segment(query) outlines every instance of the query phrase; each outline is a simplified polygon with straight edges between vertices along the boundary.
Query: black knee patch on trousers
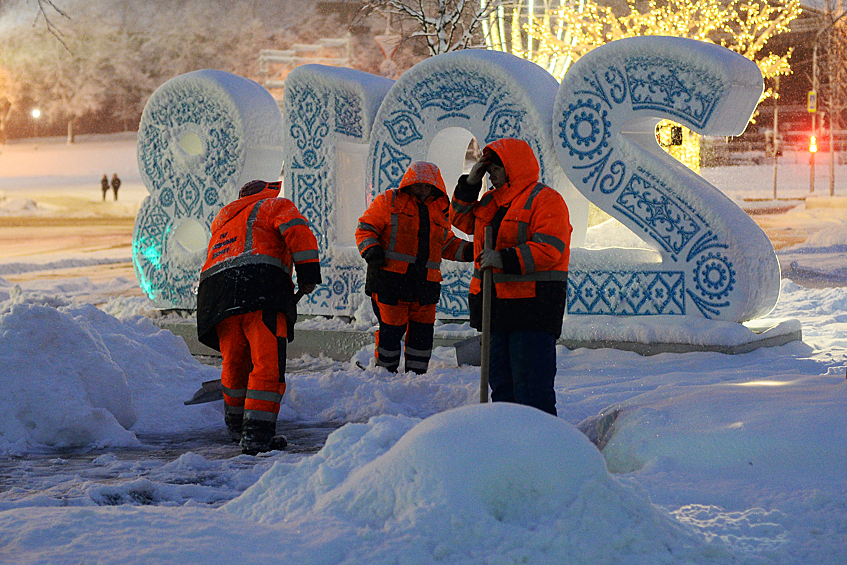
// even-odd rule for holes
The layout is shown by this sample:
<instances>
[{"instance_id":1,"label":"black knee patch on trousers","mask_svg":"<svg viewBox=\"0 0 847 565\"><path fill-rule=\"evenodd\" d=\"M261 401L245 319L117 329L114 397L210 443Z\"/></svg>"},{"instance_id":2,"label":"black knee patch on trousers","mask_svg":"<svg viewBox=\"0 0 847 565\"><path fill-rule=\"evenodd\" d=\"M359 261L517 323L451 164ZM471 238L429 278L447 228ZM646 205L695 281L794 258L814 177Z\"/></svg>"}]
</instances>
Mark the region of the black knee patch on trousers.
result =
<instances>
[{"instance_id":1,"label":"black knee patch on trousers","mask_svg":"<svg viewBox=\"0 0 847 565\"><path fill-rule=\"evenodd\" d=\"M285 381L284 374L285 376L287 348L287 338L277 336L276 340L277 342L278 361L279 373L279 382L284 383ZM270 310L262 310L262 319L267 328L276 336L277 331L277 321L278 315L276 311Z\"/></svg>"}]
</instances>

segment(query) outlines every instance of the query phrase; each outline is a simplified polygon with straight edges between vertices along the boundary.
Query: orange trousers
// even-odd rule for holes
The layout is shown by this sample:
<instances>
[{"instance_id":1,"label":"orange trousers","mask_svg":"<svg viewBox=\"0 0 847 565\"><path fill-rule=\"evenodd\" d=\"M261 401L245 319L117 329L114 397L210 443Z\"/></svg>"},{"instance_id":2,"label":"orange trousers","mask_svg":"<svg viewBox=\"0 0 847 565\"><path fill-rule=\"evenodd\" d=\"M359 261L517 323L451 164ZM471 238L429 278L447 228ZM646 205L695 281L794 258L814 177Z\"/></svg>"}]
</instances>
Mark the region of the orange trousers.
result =
<instances>
[{"instance_id":1,"label":"orange trousers","mask_svg":"<svg viewBox=\"0 0 847 565\"><path fill-rule=\"evenodd\" d=\"M284 314L273 311L255 311L230 317L217 324L216 329L219 339L223 362L221 379L223 387L226 414L228 418L242 414L243 419L249 419L276 422L286 385L284 380L287 341L287 322Z\"/></svg>"},{"instance_id":2,"label":"orange trousers","mask_svg":"<svg viewBox=\"0 0 847 565\"><path fill-rule=\"evenodd\" d=\"M394 372L398 370L401 353L401 341L405 333L405 369L420 373L426 373L431 355L433 340L433 328L436 316L436 304L422 305L417 302L398 300L396 304L387 304L380 301L378 296L375 292L372 296L372 305L380 325L375 336L375 350L376 364Z\"/></svg>"}]
</instances>

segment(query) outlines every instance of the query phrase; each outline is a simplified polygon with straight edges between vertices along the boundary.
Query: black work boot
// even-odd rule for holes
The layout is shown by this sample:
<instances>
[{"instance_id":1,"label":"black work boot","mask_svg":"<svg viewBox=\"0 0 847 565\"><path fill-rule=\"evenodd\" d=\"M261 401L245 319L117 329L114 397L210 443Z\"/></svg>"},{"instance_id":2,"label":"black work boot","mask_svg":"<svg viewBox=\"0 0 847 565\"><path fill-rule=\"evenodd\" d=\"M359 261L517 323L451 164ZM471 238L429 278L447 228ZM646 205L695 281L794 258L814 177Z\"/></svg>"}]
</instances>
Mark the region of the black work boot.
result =
<instances>
[{"instance_id":1,"label":"black work boot","mask_svg":"<svg viewBox=\"0 0 847 565\"><path fill-rule=\"evenodd\" d=\"M234 444L235 443L239 443L242 437L243 417L243 413L225 413L225 423L229 434Z\"/></svg>"},{"instance_id":2,"label":"black work boot","mask_svg":"<svg viewBox=\"0 0 847 565\"><path fill-rule=\"evenodd\" d=\"M275 430L276 426L275 422L248 419L244 421L240 444L243 454L254 455L258 453L284 449L287 445L287 441L285 437L280 435L275 437Z\"/></svg>"}]
</instances>

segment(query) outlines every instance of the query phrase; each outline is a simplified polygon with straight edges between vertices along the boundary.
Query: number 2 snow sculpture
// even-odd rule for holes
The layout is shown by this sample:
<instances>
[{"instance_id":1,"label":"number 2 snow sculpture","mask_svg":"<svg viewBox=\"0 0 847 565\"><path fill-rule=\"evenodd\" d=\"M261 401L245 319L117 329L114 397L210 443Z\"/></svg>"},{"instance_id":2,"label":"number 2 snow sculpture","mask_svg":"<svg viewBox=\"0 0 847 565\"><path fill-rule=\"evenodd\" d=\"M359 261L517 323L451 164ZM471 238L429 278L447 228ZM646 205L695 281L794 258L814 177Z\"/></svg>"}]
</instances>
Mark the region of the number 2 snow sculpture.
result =
<instances>
[{"instance_id":1,"label":"number 2 snow sculpture","mask_svg":"<svg viewBox=\"0 0 847 565\"><path fill-rule=\"evenodd\" d=\"M714 187L661 150L656 141L655 125L665 117L705 135L741 135L761 95L763 83L760 71L751 61L722 47L686 39L653 36L620 40L596 49L583 57L569 70L559 89L553 119L558 158L570 180L588 199L655 246L662 261L651 261L635 250L574 251L571 261L568 294L569 314L656 315L661 314L693 315L739 323L768 314L778 300L780 272L774 249L763 231L737 206Z\"/></svg>"},{"instance_id":2,"label":"number 2 snow sculpture","mask_svg":"<svg viewBox=\"0 0 847 565\"><path fill-rule=\"evenodd\" d=\"M135 221L132 248L132 259L139 284L154 304L163 308L193 309L197 305L193 290L205 258L211 223L222 206L236 198L240 186L252 179L277 180L283 161L280 111L269 92L253 81L220 71L202 70L181 75L166 82L154 92L144 109L138 133L138 161L141 177L150 194L143 202Z\"/></svg>"}]
</instances>

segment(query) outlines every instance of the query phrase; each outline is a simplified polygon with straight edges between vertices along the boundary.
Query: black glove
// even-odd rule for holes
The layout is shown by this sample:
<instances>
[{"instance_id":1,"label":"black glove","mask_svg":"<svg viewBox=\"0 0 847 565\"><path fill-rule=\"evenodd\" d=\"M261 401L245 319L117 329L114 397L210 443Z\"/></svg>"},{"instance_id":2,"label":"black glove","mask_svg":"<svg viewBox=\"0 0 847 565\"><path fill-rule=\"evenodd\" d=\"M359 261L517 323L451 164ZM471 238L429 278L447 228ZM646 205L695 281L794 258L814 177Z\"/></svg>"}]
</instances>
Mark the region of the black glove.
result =
<instances>
[{"instance_id":1,"label":"black glove","mask_svg":"<svg viewBox=\"0 0 847 565\"><path fill-rule=\"evenodd\" d=\"M362 254L362 256L369 265L377 268L384 266L386 262L384 249L377 244L366 249Z\"/></svg>"}]
</instances>

